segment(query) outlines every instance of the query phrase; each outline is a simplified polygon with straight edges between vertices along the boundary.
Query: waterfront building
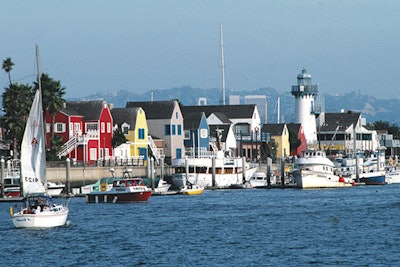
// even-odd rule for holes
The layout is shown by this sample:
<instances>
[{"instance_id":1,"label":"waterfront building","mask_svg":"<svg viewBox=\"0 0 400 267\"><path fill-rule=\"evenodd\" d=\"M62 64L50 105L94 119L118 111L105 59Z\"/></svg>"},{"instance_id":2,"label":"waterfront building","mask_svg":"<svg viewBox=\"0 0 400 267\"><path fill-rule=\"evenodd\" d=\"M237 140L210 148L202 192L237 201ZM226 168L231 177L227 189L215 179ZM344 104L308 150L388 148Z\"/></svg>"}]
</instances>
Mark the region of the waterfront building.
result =
<instances>
[{"instance_id":1,"label":"waterfront building","mask_svg":"<svg viewBox=\"0 0 400 267\"><path fill-rule=\"evenodd\" d=\"M182 158L184 155L184 120L179 103L175 100L168 101L161 101L139 102L126 102L126 108L140 107L145 111L149 134L156 136L164 140L163 154L165 155L165 162L170 163L172 158Z\"/></svg>"},{"instance_id":2,"label":"waterfront building","mask_svg":"<svg viewBox=\"0 0 400 267\"><path fill-rule=\"evenodd\" d=\"M348 153L359 151L378 151L381 147L379 143L377 132L374 130L370 130L366 128L366 120L362 116L360 112L346 111L348 112L343 111L338 113L321 113L317 120L318 130L318 143L319 148L326 151L329 150L333 153L337 152Z\"/></svg>"},{"instance_id":3,"label":"waterfront building","mask_svg":"<svg viewBox=\"0 0 400 267\"><path fill-rule=\"evenodd\" d=\"M126 160L140 157L147 161L148 151L148 130L146 118L146 115L143 109L139 107L140 108L115 108L111 109L111 113L113 118L113 130L120 129L124 135L127 141L126 143L114 149L116 159L120 158Z\"/></svg>"},{"instance_id":4,"label":"waterfront building","mask_svg":"<svg viewBox=\"0 0 400 267\"><path fill-rule=\"evenodd\" d=\"M46 135L47 143L50 143L51 134L50 127L53 126L54 134L61 136L64 144L58 154L58 157L65 156L74 160L90 164L94 164L99 160L106 160L113 156L112 139L113 133L112 126L113 122L110 110L106 101L78 101L66 102L65 107L55 114L53 125L52 118L48 112L46 114Z\"/></svg>"},{"instance_id":5,"label":"waterfront building","mask_svg":"<svg viewBox=\"0 0 400 267\"><path fill-rule=\"evenodd\" d=\"M289 131L286 125L287 124L264 124L262 128L262 132L265 133L269 133L271 141L272 141L272 157L275 159L279 158L284 157L284 158L290 155Z\"/></svg>"}]
</instances>

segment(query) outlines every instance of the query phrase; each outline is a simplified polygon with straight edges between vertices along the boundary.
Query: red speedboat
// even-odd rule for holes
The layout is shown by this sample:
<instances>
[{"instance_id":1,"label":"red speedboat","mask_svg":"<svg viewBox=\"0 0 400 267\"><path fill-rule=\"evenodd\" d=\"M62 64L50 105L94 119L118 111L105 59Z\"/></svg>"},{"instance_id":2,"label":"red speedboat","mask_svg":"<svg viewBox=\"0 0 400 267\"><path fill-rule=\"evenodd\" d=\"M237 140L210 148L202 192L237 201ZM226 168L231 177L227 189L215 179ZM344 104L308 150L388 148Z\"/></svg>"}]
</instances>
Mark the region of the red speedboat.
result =
<instances>
[{"instance_id":1,"label":"red speedboat","mask_svg":"<svg viewBox=\"0 0 400 267\"><path fill-rule=\"evenodd\" d=\"M117 203L140 202L145 202L149 199L152 194L152 190L146 186L141 178L120 178L114 180L111 190L106 191L105 188L108 188L105 186L100 186L101 190L105 190L104 191L93 191L86 195L86 202L91 203Z\"/></svg>"}]
</instances>

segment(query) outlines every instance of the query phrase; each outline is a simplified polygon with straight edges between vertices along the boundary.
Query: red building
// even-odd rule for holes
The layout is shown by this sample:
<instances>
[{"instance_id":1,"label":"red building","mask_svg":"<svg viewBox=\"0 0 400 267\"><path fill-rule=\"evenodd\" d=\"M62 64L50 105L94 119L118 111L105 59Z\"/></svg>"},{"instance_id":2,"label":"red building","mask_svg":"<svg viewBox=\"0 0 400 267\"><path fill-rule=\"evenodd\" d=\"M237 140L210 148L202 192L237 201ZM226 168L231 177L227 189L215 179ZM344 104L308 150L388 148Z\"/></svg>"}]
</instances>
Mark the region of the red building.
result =
<instances>
[{"instance_id":1,"label":"red building","mask_svg":"<svg viewBox=\"0 0 400 267\"><path fill-rule=\"evenodd\" d=\"M302 151L306 150L307 148L306 138L301 124L297 123L291 123L287 124L287 126L290 134L291 132L297 135L297 138L300 142L299 146L294 148L291 147L290 156L300 156L302 155Z\"/></svg>"},{"instance_id":2,"label":"red building","mask_svg":"<svg viewBox=\"0 0 400 267\"><path fill-rule=\"evenodd\" d=\"M62 140L64 144L58 155L63 156L90 164L102 159L107 159L113 156L112 142L113 132L113 121L109 107L105 101L78 101L74 102L67 102L65 108L56 113L53 127L55 134L62 136ZM50 143L51 132L50 127L52 119L50 115L46 113L47 139L47 144Z\"/></svg>"}]
</instances>

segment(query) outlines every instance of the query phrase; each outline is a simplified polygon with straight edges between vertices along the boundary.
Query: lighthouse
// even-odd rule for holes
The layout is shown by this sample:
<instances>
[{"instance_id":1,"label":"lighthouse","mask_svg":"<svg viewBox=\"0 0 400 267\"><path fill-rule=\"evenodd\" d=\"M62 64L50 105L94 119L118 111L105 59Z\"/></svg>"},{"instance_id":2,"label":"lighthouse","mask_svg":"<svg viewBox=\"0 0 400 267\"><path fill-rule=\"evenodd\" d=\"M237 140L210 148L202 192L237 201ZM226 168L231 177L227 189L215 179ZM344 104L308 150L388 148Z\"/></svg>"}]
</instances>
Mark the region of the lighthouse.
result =
<instances>
[{"instance_id":1,"label":"lighthouse","mask_svg":"<svg viewBox=\"0 0 400 267\"><path fill-rule=\"evenodd\" d=\"M297 77L297 85L293 85L291 93L295 98L295 117L294 122L301 124L304 131L305 136L308 148L316 148L317 146L316 118L316 113L314 105L314 98L318 92L318 85L312 85L312 78L305 68L303 68L301 73Z\"/></svg>"}]
</instances>

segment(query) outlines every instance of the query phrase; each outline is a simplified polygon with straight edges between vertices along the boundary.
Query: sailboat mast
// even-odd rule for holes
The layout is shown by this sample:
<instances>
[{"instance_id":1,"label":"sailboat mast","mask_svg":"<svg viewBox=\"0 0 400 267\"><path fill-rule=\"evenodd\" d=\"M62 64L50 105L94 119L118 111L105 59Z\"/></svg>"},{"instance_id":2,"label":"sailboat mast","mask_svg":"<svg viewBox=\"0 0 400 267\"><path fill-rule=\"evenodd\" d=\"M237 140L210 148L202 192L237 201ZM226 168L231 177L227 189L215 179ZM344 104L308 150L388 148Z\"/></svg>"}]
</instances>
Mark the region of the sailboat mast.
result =
<instances>
[{"instance_id":1,"label":"sailboat mast","mask_svg":"<svg viewBox=\"0 0 400 267\"><path fill-rule=\"evenodd\" d=\"M224 106L225 104L225 100L226 98L225 93L226 95L225 88L225 69L224 56L224 52L223 35L222 24L220 24L220 37L221 55L221 59L222 77L222 102Z\"/></svg>"},{"instance_id":2,"label":"sailboat mast","mask_svg":"<svg viewBox=\"0 0 400 267\"><path fill-rule=\"evenodd\" d=\"M40 67L39 58L39 48L37 44L36 47L36 59L37 75L38 87L41 93L41 83L40 74L40 70L39 65Z\"/></svg>"}]
</instances>

